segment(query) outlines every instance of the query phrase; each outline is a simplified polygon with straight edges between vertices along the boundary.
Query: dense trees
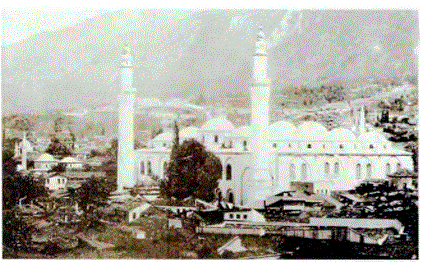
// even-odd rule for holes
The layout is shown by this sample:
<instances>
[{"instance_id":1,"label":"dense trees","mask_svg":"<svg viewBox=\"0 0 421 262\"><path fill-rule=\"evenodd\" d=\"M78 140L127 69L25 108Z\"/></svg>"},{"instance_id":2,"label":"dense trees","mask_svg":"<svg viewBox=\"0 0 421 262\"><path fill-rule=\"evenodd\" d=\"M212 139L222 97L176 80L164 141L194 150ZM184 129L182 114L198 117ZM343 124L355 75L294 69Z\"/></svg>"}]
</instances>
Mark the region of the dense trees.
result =
<instances>
[{"instance_id":1,"label":"dense trees","mask_svg":"<svg viewBox=\"0 0 421 262\"><path fill-rule=\"evenodd\" d=\"M66 156L70 156L72 153L68 147L60 142L60 140L55 137L52 140L52 141L48 147L45 152L50 154L52 155L66 157Z\"/></svg>"},{"instance_id":2,"label":"dense trees","mask_svg":"<svg viewBox=\"0 0 421 262\"><path fill-rule=\"evenodd\" d=\"M195 140L186 140L180 146L174 145L171 154L171 159L166 174L167 177L161 182L161 190L164 195L168 197L174 197L180 200L190 196L202 199L206 201L212 201L214 198L214 190L218 185L217 179L220 179L222 171L222 166L219 159L210 152L206 151L204 146Z\"/></svg>"},{"instance_id":3,"label":"dense trees","mask_svg":"<svg viewBox=\"0 0 421 262\"><path fill-rule=\"evenodd\" d=\"M74 196L79 205L84 212L83 216L83 220L86 227L92 227L98 225L99 216L97 212L95 212L98 208L106 205L109 196L111 191L107 184L105 178L100 178L92 177L85 181L81 186L76 192Z\"/></svg>"},{"instance_id":4,"label":"dense trees","mask_svg":"<svg viewBox=\"0 0 421 262\"><path fill-rule=\"evenodd\" d=\"M29 201L46 194L45 189L41 184L34 180L32 176L23 175L16 171L17 162L13 159L13 155L12 151L8 150L3 150L3 154L2 158L3 164L2 172L3 208L5 209L9 209L19 203L19 199L25 198L25 201Z\"/></svg>"},{"instance_id":5,"label":"dense trees","mask_svg":"<svg viewBox=\"0 0 421 262\"><path fill-rule=\"evenodd\" d=\"M330 103L334 102L343 101L345 98L345 91L343 87L342 86L338 86L335 85L331 86L323 86L320 88L320 92L322 93L324 98Z\"/></svg>"}]
</instances>

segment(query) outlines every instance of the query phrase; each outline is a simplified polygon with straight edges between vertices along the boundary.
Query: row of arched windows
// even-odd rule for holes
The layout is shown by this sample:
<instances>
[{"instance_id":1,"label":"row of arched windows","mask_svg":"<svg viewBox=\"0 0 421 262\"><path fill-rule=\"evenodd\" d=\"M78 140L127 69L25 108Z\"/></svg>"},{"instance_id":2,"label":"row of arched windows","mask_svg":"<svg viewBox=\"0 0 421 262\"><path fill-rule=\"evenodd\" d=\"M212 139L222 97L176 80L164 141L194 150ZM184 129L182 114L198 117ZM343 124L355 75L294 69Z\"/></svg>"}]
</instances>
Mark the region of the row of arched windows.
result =
<instances>
[{"instance_id":1,"label":"row of arched windows","mask_svg":"<svg viewBox=\"0 0 421 262\"><path fill-rule=\"evenodd\" d=\"M366 178L369 179L372 177L372 166L369 162L366 166ZM361 165L359 162L356 166L356 179L358 180L362 178L361 175ZM385 175L387 175L391 174L391 167L390 163L386 163L385 168ZM396 165L396 170L400 170L401 169L401 165L402 164L398 163Z\"/></svg>"},{"instance_id":2,"label":"row of arched windows","mask_svg":"<svg viewBox=\"0 0 421 262\"><path fill-rule=\"evenodd\" d=\"M290 164L289 170L290 178L291 181L297 180L296 168L294 164ZM305 181L307 178L307 166L304 162L301 166L301 181ZM325 178L330 178L331 176L331 170L329 162L325 162L324 169L325 174ZM335 162L333 172L333 174L335 178L339 177L340 173L340 166L339 162ZM366 170L366 178L368 179L372 178L372 165L369 163L365 166ZM360 163L359 162L356 166L356 179L358 180L362 178L361 176L362 168ZM385 169L385 174L387 175L391 173L391 167L390 163L387 163ZM396 165L396 170L400 170L402 164L398 163Z\"/></svg>"}]
</instances>

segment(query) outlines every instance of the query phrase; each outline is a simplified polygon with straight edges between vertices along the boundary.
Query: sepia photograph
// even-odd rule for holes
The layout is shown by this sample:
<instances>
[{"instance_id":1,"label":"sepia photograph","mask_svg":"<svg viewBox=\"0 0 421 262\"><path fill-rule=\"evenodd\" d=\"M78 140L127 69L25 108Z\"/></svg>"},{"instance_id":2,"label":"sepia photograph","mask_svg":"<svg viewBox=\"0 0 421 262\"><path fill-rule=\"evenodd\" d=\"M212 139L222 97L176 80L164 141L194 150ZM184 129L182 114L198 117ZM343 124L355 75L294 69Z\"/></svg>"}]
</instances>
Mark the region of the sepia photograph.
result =
<instances>
[{"instance_id":1,"label":"sepia photograph","mask_svg":"<svg viewBox=\"0 0 421 262\"><path fill-rule=\"evenodd\" d=\"M330 259L419 259L418 164L418 136L419 10L407 8L231 8L115 7L88 7L1 7L1 31L2 259Z\"/></svg>"}]
</instances>

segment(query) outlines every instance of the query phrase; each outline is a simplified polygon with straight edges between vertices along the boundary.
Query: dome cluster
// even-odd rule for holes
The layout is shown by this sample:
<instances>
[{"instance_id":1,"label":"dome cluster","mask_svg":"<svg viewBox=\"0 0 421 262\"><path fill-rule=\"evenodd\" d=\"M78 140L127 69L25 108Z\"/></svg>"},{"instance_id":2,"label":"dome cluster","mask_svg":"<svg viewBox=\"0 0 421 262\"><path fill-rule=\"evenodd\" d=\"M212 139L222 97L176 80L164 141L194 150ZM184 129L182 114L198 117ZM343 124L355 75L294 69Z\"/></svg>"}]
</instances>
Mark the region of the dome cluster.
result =
<instances>
[{"instance_id":1,"label":"dome cluster","mask_svg":"<svg viewBox=\"0 0 421 262\"><path fill-rule=\"evenodd\" d=\"M268 142L331 142L359 144L363 145L370 144L381 144L386 147L390 144L384 136L373 131L365 133L357 137L351 130L343 128L337 128L330 131L325 128L322 124L312 121L304 122L297 126L290 122L286 121L279 121L272 124L264 131ZM209 145L208 140L212 140L212 144L220 144L229 142L229 144L235 143L236 140L243 140L243 143L252 137L252 131L250 126L246 126L235 128L231 122L224 116L219 116L208 121L200 128L191 126L185 128L180 131L180 137L181 141L189 139L195 139ZM155 137L152 141L169 145L174 138L173 132L166 132Z\"/></svg>"}]
</instances>

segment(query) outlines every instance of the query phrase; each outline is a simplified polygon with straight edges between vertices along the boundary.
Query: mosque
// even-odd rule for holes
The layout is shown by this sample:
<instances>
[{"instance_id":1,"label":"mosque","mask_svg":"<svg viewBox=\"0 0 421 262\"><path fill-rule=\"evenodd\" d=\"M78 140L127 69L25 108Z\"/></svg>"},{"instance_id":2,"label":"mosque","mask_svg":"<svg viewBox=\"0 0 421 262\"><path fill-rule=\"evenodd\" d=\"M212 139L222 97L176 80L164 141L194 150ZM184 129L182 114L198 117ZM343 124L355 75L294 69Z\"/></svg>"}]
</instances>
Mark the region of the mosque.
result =
<instances>
[{"instance_id":1,"label":"mosque","mask_svg":"<svg viewBox=\"0 0 421 262\"><path fill-rule=\"evenodd\" d=\"M254 55L253 76L250 89L252 105L251 126L236 127L223 115L209 120L201 127L188 126L180 131L180 141L194 139L202 143L219 158L223 166L223 173L216 193L227 201L240 205L250 205L282 191L290 190L290 182L312 182L315 193L327 194L335 190L348 190L353 188L364 180L371 179L384 179L389 174L402 168L413 169L411 154L405 151L393 148L391 143L382 135L373 131L367 132L365 124L365 112L361 110L359 127L354 131L339 127L329 131L318 122L304 122L297 126L287 121L281 121L269 124L270 81L267 75L267 46L261 29L257 36L256 47ZM118 189L131 188L148 176L163 178L170 159L170 155L174 134L170 131L162 133L150 141L148 147L133 151L133 111L134 91L131 86L132 82L131 56L127 46L123 54L122 72L122 88L120 98L120 129L118 159Z\"/></svg>"}]
</instances>

